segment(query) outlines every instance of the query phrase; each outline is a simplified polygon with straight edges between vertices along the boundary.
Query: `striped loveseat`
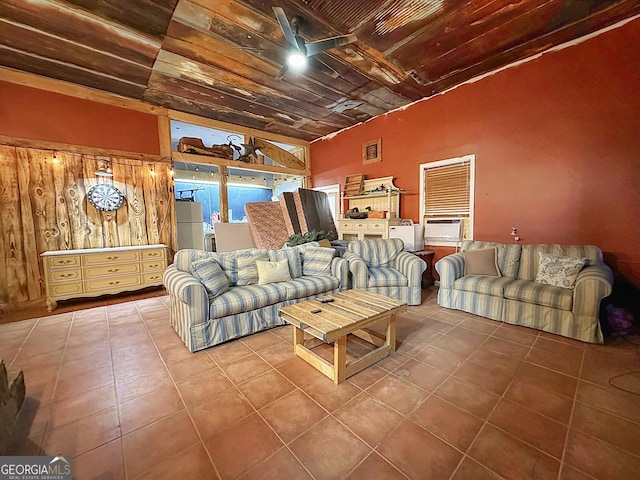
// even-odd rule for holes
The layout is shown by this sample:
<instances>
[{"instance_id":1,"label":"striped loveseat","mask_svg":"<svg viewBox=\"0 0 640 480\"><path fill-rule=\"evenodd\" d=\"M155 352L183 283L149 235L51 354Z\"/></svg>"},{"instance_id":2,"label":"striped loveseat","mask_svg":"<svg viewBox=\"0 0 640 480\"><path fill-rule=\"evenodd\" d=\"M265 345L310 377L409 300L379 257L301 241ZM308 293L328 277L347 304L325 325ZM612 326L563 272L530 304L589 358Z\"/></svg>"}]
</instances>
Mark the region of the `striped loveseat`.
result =
<instances>
[{"instance_id":1,"label":"striped loveseat","mask_svg":"<svg viewBox=\"0 0 640 480\"><path fill-rule=\"evenodd\" d=\"M591 343L603 343L603 336L599 321L599 311L600 301L611 293L613 281L612 271L603 261L601 249L593 245L573 246L552 244L540 245L522 245L467 241L462 244L461 251L441 259L434 265L441 279L437 302L443 307L456 309L500 321L533 328ZM535 282L538 266L539 252L568 257L587 258L585 267L579 272L574 289L563 288ZM463 251L486 248L497 247L497 263L501 276L464 276L465 264Z\"/></svg>"},{"instance_id":2,"label":"striped loveseat","mask_svg":"<svg viewBox=\"0 0 640 480\"><path fill-rule=\"evenodd\" d=\"M170 298L170 316L172 325L192 353L239 337L284 324L279 317L279 307L318 297L345 289L348 281L348 264L343 258L330 258L330 274L306 275L305 260L305 253L310 246L317 247L317 241L284 250L265 250L251 249L220 253L214 253L190 249L180 250L175 254L174 263L166 269L163 279ZM286 250L288 254L299 254L301 262L300 276L287 281L277 283L238 285L239 277L238 262L241 256L252 255L265 255L270 259ZM204 258L218 263L226 276L229 284L221 294L211 295L198 278L192 274L192 264ZM310 252L308 256L310 267L311 259Z\"/></svg>"}]
</instances>

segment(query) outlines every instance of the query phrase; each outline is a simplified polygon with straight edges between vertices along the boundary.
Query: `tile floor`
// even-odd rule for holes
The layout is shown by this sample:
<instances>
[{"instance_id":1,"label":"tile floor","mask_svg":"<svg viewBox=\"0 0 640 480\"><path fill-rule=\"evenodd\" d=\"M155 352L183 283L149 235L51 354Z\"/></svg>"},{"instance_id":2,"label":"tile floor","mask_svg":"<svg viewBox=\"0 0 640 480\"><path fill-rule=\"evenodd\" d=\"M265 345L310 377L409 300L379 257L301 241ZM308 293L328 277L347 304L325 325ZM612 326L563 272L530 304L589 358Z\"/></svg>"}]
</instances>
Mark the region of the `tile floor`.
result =
<instances>
[{"instance_id":1,"label":"tile floor","mask_svg":"<svg viewBox=\"0 0 640 480\"><path fill-rule=\"evenodd\" d=\"M280 327L191 355L170 326L167 297L161 296L0 325L0 352L9 366L10 378L23 368L28 396L10 445L10 454L72 454L74 478L289 479L591 479L638 479L640 470L640 376L619 374L640 370L640 347L627 342L590 345L437 307L434 289L421 307L412 307L398 319L398 352L338 386L292 354L290 327ZM350 344L350 353L362 353L366 348L355 341Z\"/></svg>"}]
</instances>

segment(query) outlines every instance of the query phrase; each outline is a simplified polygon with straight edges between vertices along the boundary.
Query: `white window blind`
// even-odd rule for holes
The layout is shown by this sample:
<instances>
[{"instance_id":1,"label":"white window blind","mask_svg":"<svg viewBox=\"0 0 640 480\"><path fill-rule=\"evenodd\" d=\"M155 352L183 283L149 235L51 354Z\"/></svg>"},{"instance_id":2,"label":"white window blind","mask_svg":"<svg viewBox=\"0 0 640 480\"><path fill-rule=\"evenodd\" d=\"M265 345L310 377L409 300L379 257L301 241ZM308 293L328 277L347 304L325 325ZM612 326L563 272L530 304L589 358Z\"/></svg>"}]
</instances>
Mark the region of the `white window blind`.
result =
<instances>
[{"instance_id":1,"label":"white window blind","mask_svg":"<svg viewBox=\"0 0 640 480\"><path fill-rule=\"evenodd\" d=\"M424 208L424 215L429 218L440 217L470 217L471 165L469 160L454 164L437 166L429 169L428 164L424 170L425 201Z\"/></svg>"}]
</instances>

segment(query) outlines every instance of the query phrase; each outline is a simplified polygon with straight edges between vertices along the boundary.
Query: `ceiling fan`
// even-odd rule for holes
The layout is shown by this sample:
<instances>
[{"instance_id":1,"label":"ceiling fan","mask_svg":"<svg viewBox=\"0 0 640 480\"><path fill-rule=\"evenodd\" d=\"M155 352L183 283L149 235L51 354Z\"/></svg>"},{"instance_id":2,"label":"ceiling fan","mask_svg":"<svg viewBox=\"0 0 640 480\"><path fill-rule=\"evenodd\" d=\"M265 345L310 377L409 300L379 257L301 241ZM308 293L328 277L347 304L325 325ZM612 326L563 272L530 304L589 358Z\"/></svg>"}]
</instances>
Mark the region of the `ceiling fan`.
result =
<instances>
[{"instance_id":1,"label":"ceiling fan","mask_svg":"<svg viewBox=\"0 0 640 480\"><path fill-rule=\"evenodd\" d=\"M312 58L314 55L330 49L352 43L358 40L355 34L343 35L324 39L308 43L299 35L299 28L303 23L303 19L298 16L293 16L290 24L282 7L272 7L286 39L290 46L285 63L275 78L280 80L289 69L300 72L304 70L308 64L315 68L335 78L339 75L335 70L325 63L316 58Z\"/></svg>"}]
</instances>

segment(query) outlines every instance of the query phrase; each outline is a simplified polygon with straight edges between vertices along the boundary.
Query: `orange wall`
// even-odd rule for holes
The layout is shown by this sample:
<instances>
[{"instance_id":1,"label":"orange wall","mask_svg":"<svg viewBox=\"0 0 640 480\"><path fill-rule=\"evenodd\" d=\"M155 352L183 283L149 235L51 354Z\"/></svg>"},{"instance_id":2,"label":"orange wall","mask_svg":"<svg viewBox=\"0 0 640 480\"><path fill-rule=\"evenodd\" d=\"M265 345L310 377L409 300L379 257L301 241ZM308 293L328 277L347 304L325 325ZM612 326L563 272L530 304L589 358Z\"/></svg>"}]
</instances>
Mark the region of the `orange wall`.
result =
<instances>
[{"instance_id":1,"label":"orange wall","mask_svg":"<svg viewBox=\"0 0 640 480\"><path fill-rule=\"evenodd\" d=\"M55 142L92 147L149 154L160 154L157 116L131 110L15 84L0 81L0 135Z\"/></svg>"},{"instance_id":2,"label":"orange wall","mask_svg":"<svg viewBox=\"0 0 640 480\"><path fill-rule=\"evenodd\" d=\"M343 183L345 175L363 172L367 178L394 175L396 186L417 193L401 197L401 217L419 221L419 164L474 153L476 158L475 209L474 239L509 243L511 226L517 227L523 243L596 244L605 252L605 259L615 272L640 285L640 54L640 19L563 50L546 54L539 58L420 102L404 110L378 117L326 140L319 140L311 144L313 186ZM382 163L363 166L361 160L361 143L377 138L382 138Z\"/></svg>"}]
</instances>

